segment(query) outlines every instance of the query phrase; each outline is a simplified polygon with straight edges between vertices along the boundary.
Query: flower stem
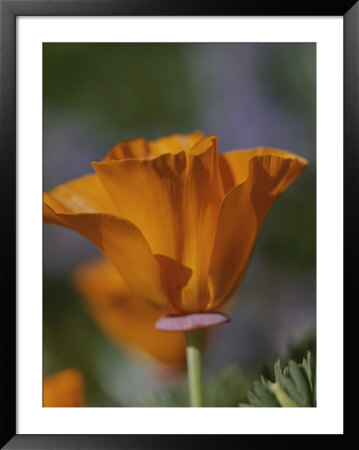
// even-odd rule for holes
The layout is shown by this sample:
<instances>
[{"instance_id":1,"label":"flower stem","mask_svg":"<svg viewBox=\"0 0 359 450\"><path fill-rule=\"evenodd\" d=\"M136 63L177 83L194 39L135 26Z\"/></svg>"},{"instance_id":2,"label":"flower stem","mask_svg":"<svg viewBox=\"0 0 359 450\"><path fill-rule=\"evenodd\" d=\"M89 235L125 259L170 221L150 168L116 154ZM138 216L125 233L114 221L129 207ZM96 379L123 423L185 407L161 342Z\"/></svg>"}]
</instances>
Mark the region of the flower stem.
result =
<instances>
[{"instance_id":1,"label":"flower stem","mask_svg":"<svg viewBox=\"0 0 359 450\"><path fill-rule=\"evenodd\" d=\"M202 336L202 329L193 329L195 330L184 331L184 335L187 343L186 353L187 357L187 365L188 381L190 404L191 407L199 407L203 406L203 383L202 376L201 357L200 348Z\"/></svg>"}]
</instances>

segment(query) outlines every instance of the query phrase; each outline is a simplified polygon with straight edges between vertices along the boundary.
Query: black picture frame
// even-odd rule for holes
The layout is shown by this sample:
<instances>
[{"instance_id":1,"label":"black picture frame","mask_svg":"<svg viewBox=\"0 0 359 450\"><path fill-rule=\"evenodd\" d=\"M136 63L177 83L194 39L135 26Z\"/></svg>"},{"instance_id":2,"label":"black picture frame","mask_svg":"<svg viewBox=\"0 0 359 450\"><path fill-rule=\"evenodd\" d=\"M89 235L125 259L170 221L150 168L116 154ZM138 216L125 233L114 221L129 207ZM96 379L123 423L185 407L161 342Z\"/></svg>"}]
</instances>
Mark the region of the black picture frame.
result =
<instances>
[{"instance_id":1,"label":"black picture frame","mask_svg":"<svg viewBox=\"0 0 359 450\"><path fill-rule=\"evenodd\" d=\"M3 264L1 274L3 290L0 304L1 312L1 382L0 405L2 410L0 446L7 449L83 448L88 449L170 449L197 448L203 445L210 448L223 448L265 444L268 449L268 439L275 440L278 449L290 438L291 446L298 447L307 442L313 444L321 435L280 435L104 435L20 435L16 433L16 141L16 17L25 16L226 16L344 16L344 194L345 222L344 232L352 238L346 240L344 247L347 269L344 273L344 282L348 292L352 292L350 284L356 277L355 265L349 261L355 261L358 224L354 192L358 169L359 97L359 2L355 0L345 0L330 2L320 0L295 2L268 0L230 2L226 0L220 2L145 0L0 0L1 77L0 97L0 170L2 229L0 241ZM355 309L356 300L345 304L346 332L354 331ZM330 435L344 449L343 439L351 432L354 419L346 419L344 435ZM350 351L347 347L343 355L347 358ZM356 368L348 365L348 371ZM283 438L281 444L278 437Z\"/></svg>"}]
</instances>

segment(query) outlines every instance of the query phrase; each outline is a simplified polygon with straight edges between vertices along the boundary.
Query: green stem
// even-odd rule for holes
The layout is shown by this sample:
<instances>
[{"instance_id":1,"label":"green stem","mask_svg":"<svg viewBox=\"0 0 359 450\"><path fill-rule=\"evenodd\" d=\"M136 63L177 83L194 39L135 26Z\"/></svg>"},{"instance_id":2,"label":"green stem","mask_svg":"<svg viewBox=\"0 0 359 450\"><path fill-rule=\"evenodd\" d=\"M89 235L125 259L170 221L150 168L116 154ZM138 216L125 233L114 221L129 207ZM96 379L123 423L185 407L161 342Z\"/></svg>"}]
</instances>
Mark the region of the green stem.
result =
<instances>
[{"instance_id":1,"label":"green stem","mask_svg":"<svg viewBox=\"0 0 359 450\"><path fill-rule=\"evenodd\" d=\"M202 378L201 355L200 348L202 336L202 329L196 329L194 330L184 331L184 335L187 343L186 353L187 357L187 365L188 381L190 404L191 407L199 407L203 406L203 383Z\"/></svg>"}]
</instances>

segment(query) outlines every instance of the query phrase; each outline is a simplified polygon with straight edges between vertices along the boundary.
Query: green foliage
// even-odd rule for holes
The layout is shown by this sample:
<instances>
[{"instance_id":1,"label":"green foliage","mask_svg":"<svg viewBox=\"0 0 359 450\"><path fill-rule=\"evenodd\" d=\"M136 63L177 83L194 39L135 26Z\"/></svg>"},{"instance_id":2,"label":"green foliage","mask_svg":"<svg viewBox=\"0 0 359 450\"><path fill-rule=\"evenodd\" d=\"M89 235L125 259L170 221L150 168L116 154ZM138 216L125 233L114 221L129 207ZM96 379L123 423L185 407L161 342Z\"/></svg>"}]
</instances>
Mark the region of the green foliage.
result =
<instances>
[{"instance_id":1,"label":"green foliage","mask_svg":"<svg viewBox=\"0 0 359 450\"><path fill-rule=\"evenodd\" d=\"M290 187L290 195L284 194L277 202L267 216L265 224L258 238L257 248L273 265L273 261L282 268L299 270L315 270L316 256L316 203L315 198L316 182L315 175L310 166L297 182L296 185Z\"/></svg>"},{"instance_id":2,"label":"green foliage","mask_svg":"<svg viewBox=\"0 0 359 450\"><path fill-rule=\"evenodd\" d=\"M251 407L312 407L316 406L315 380L315 374L311 359L311 354L308 350L307 357L303 359L300 365L293 360L289 360L287 366L282 370L279 358L274 365L274 372L275 382L268 381L263 377L261 377L261 382L255 381L253 384L253 392L248 392L248 397L249 403L241 403L240 406Z\"/></svg>"},{"instance_id":3,"label":"green foliage","mask_svg":"<svg viewBox=\"0 0 359 450\"><path fill-rule=\"evenodd\" d=\"M301 335L299 341L298 338L288 342L287 355L290 355L290 359L297 361L301 361L304 355L309 351L311 355L311 360L314 361L316 360L316 336L314 330L308 330Z\"/></svg>"},{"instance_id":4,"label":"green foliage","mask_svg":"<svg viewBox=\"0 0 359 450\"><path fill-rule=\"evenodd\" d=\"M90 318L80 297L71 285L67 278L59 279L44 276L43 281L43 352L44 376L50 375L66 368L77 368L84 376L86 406L103 406L107 407L120 406L104 392L98 383L93 362L98 352L103 350L106 345L111 345L95 324Z\"/></svg>"},{"instance_id":5,"label":"green foliage","mask_svg":"<svg viewBox=\"0 0 359 450\"><path fill-rule=\"evenodd\" d=\"M282 105L302 117L313 129L315 126L316 72L316 48L314 43L298 43L294 45L290 44L284 44L267 46L262 59L260 74L262 83L269 86L268 93L273 96L273 101Z\"/></svg>"},{"instance_id":6,"label":"green foliage","mask_svg":"<svg viewBox=\"0 0 359 450\"><path fill-rule=\"evenodd\" d=\"M236 365L232 365L223 369L216 375L205 381L204 392L204 407L237 407L238 403L246 399L246 392L249 387L249 381L243 375L240 369ZM187 382L185 379L181 384L170 389L163 389L149 392L145 397L141 396L138 400L135 406L156 407L189 407Z\"/></svg>"},{"instance_id":7,"label":"green foliage","mask_svg":"<svg viewBox=\"0 0 359 450\"><path fill-rule=\"evenodd\" d=\"M217 376L214 376L209 380L205 389L205 406L216 407L236 407L240 402L246 398L246 392L249 387L249 381L244 376L240 369L235 365L224 368Z\"/></svg>"},{"instance_id":8,"label":"green foliage","mask_svg":"<svg viewBox=\"0 0 359 450\"><path fill-rule=\"evenodd\" d=\"M77 113L86 112L88 119L95 116L94 123L113 128L128 131L140 125L142 129L155 130L153 137L157 137L156 128L180 131L188 128L192 130L193 113L196 97L196 90L190 74L188 55L191 50L191 44L143 43L45 43L43 49L44 107L62 109L68 113L72 111Z\"/></svg>"}]
</instances>

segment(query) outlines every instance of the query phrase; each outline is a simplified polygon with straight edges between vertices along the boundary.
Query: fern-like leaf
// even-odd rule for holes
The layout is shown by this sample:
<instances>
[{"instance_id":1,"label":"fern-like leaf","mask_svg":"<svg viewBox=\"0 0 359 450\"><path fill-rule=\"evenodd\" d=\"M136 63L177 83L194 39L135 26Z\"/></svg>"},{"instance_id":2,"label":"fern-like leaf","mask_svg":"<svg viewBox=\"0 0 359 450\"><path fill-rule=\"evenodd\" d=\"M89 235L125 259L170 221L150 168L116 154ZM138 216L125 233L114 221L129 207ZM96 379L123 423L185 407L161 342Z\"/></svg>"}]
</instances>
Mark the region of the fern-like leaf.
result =
<instances>
[{"instance_id":1,"label":"fern-like leaf","mask_svg":"<svg viewBox=\"0 0 359 450\"><path fill-rule=\"evenodd\" d=\"M315 389L315 374L312 365L310 352L307 352L307 357L303 359L301 365L292 360L289 360L287 366L282 370L279 358L274 364L274 375L275 381L268 381L261 375L261 382L257 381L253 382L253 392L248 392L248 397L249 403L242 403L238 406L253 407L311 407L316 406Z\"/></svg>"}]
</instances>

